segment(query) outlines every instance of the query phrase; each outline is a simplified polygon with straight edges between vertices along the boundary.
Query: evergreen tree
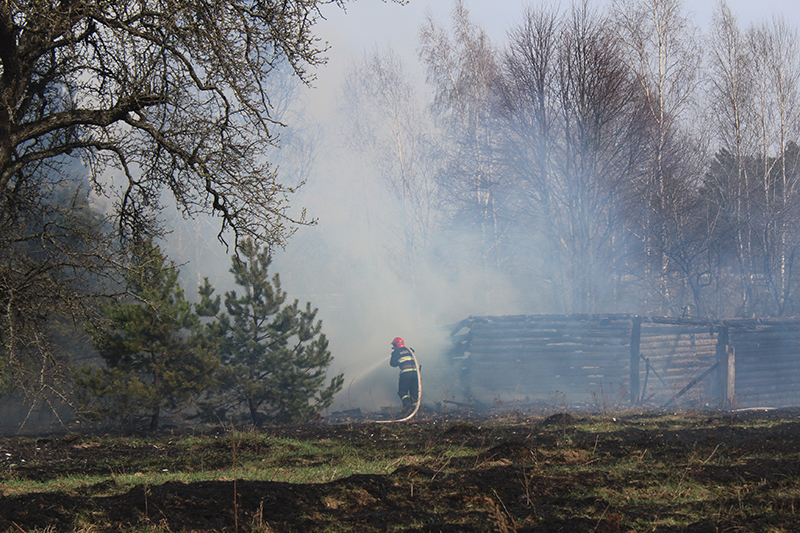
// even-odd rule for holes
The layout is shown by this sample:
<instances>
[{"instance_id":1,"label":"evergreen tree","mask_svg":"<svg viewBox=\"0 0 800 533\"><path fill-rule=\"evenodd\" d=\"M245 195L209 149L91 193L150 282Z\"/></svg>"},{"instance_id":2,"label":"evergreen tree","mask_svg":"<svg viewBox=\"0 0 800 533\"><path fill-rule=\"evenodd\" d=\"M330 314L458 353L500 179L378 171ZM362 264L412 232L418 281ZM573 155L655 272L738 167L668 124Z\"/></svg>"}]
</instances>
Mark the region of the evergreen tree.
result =
<instances>
[{"instance_id":1,"label":"evergreen tree","mask_svg":"<svg viewBox=\"0 0 800 533\"><path fill-rule=\"evenodd\" d=\"M286 305L287 294L282 290L278 273L269 278L270 255L251 241L246 241L241 248L241 255L233 257L231 271L234 275L235 282L242 290L241 296L235 291L227 292L225 298L226 314L219 315L217 327L227 330L221 353L220 392L205 405L206 414L214 412L216 416L225 416L228 410L245 409L254 424L258 425L267 417L281 422L308 420L332 403L334 395L342 388L343 375L339 374L325 387L326 370L333 360L326 337L321 331L322 323L316 319L317 309L312 309L310 302L302 309L296 301ZM214 308L209 291L201 303L207 313Z\"/></svg>"},{"instance_id":2,"label":"evergreen tree","mask_svg":"<svg viewBox=\"0 0 800 533\"><path fill-rule=\"evenodd\" d=\"M148 240L134 247L131 266L127 274L129 300L125 302L112 302L101 308L105 320L90 330L96 346L106 364L105 368L83 367L78 380L83 392L84 413L100 418L135 421L148 416L150 430L157 429L162 410L178 411L186 407L193 399L211 386L218 366L217 345L210 341L178 282L179 271L172 262L167 260L159 247Z\"/></svg>"}]
</instances>

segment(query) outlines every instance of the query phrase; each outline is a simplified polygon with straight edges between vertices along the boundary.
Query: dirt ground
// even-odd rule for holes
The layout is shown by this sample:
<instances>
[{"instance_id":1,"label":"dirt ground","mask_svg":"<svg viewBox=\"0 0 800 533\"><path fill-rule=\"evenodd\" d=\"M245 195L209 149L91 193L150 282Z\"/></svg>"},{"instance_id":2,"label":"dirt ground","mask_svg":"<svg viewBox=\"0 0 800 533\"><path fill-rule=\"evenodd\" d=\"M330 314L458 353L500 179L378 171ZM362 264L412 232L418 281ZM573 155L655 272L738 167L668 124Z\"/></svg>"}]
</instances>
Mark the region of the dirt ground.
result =
<instances>
[{"instance_id":1,"label":"dirt ground","mask_svg":"<svg viewBox=\"0 0 800 533\"><path fill-rule=\"evenodd\" d=\"M794 499L800 492L800 411L686 415L682 425L639 414L602 420L611 429L587 430L578 415L560 414L532 419L513 415L500 420L419 420L401 427L358 422L260 430L300 440L334 439L367 449L384 449L387 456L430 456L431 447L445 445L460 452L445 460L428 460L400 467L386 475L354 475L327 483L303 484L223 480L143 486L116 492L110 479L81 490L16 494L4 488L0 501L0 528L5 531L250 531L303 532L314 531L559 532L678 531L695 533L800 531L800 502ZM12 437L0 439L0 472L9 473L8 459L13 458L15 479L48 480L79 473L107 474L107 457L142 454L152 459L154 467L172 455L167 439L155 447L96 446L82 436L71 434L32 438ZM619 463L639 457L642 468L620 476ZM674 491L675 501L652 496L658 489ZM742 487L734 492L719 491L725 487ZM752 427L755 419L771 422ZM664 465L675 465L671 471L663 471ZM221 453L220 464L230 458Z\"/></svg>"}]
</instances>

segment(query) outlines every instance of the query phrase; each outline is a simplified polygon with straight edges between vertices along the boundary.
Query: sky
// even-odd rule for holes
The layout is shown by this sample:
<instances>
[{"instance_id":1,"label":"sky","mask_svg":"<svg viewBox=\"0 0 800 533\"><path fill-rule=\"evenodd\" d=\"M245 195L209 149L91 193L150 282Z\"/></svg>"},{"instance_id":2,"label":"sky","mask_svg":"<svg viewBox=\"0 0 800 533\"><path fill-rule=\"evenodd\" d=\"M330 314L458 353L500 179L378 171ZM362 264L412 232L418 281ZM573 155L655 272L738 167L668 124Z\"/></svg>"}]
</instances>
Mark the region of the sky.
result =
<instances>
[{"instance_id":1,"label":"sky","mask_svg":"<svg viewBox=\"0 0 800 533\"><path fill-rule=\"evenodd\" d=\"M321 21L317 28L317 34L331 45L328 64L317 72L318 80L315 85L323 92L339 85L344 72L354 59L375 48L390 46L396 52L410 61L415 60L419 27L430 13L440 24L448 25L453 3L449 0L410 0L404 5L382 0L358 0L348 2L345 11L334 6L325 6L323 13L327 20ZM464 0L472 20L482 27L495 45L503 46L507 31L521 20L525 6L537 6L542 4L568 6L569 1L481 0ZM774 14L781 14L792 24L800 24L800 0L727 0L727 5L739 19L742 26L769 19ZM683 2L687 13L702 30L707 29L718 0L693 0ZM611 5L611 0L594 0L593 5L600 9ZM317 102L328 101L323 95L316 95Z\"/></svg>"},{"instance_id":2,"label":"sky","mask_svg":"<svg viewBox=\"0 0 800 533\"><path fill-rule=\"evenodd\" d=\"M401 335L416 351L423 365L423 401L439 401L455 393L449 370L441 355L446 351L452 325L471 315L510 314L528 311L515 306L510 295L501 308L482 308L471 295L469 275L456 280L440 278L437 272L420 272L423 288L413 293L396 279L380 243L387 228L381 225L381 215L386 211L386 198L375 191L373 182L358 163L358 154L349 153L338 140L342 133L340 107L344 97L342 87L346 71L367 53L389 47L407 64L409 75L425 79L416 58L419 28L429 14L441 25L449 27L451 0L410 0L405 6L379 0L348 1L346 12L334 6L325 6L315 33L330 45L327 64L317 69L313 86L300 92L301 116L289 118L288 123L303 122L305 135L314 139L310 165L303 176L308 182L292 200L293 205L306 207L310 215L318 219L317 226L301 228L285 248L274 254L273 272L278 271L290 297L318 308L334 359L329 374L345 373L345 387L331 410L359 408L372 412L400 403L396 395L397 371L388 366L391 339ZM472 21L482 27L496 46L503 47L508 29L519 23L526 3L522 0L464 0ZM800 25L800 0L728 0L728 5L744 27L782 14L791 25ZM183 258L201 264L220 294L227 288L219 285L230 263L225 251L214 245L213 232L203 255ZM695 23L703 30L707 30L717 0L696 0L690 3ZM284 153L282 171L290 182L294 165ZM595 6L603 9L611 0L596 1ZM215 277L211 264L219 265ZM507 287L507 294L514 295L513 287Z\"/></svg>"}]
</instances>

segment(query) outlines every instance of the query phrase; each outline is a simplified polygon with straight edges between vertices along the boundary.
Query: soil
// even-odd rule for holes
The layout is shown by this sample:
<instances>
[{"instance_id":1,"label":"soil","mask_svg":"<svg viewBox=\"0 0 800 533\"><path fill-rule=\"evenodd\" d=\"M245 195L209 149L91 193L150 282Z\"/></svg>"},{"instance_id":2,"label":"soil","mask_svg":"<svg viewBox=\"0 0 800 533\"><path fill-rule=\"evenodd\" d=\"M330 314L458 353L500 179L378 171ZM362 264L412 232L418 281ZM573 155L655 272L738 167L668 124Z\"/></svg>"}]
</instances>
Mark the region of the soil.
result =
<instances>
[{"instance_id":1,"label":"soil","mask_svg":"<svg viewBox=\"0 0 800 533\"><path fill-rule=\"evenodd\" d=\"M309 484L223 480L187 483L173 482L118 491L110 478L82 490L17 494L0 484L0 529L7 531L116 531L125 530L184 531L326 531L557 532L678 531L695 533L759 531L800 531L800 517L795 517L795 495L800 494L800 411L747 413L690 413L678 429L647 414L603 419L613 429L594 432L578 428L581 416L566 414L535 418L507 415L501 420L416 420L401 427L356 421L289 428L268 428L259 430L300 440L338 439L358 447L385 448L387 456L425 455L432 443L449 445L463 452L445 461L430 460L400 467L387 475L354 475L327 483ZM127 454L151 461L154 468L176 458L165 435L154 445L124 446L102 445L82 434L0 438L0 472L8 474L13 457L15 479L51 480L77 473L107 475L108 457ZM638 487L658 487L661 474L647 469L625 480L612 475L616 464L632 457L647 457L651 464L673 463L679 482L690 481L703 487L734 485L746 488L737 499L656 504L649 498L613 499L602 495ZM771 423L752 427L755 420L770 419ZM220 466L231 458L221 453Z\"/></svg>"}]
</instances>

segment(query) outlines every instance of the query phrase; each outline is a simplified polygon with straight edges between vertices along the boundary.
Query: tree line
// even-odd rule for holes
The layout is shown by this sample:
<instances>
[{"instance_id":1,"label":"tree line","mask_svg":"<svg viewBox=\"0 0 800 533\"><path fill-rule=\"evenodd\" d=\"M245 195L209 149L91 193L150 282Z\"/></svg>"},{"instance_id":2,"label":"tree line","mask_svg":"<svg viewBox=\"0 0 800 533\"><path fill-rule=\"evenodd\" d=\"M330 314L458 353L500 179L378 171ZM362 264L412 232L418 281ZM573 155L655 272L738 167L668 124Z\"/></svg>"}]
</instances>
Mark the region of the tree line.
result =
<instances>
[{"instance_id":1,"label":"tree line","mask_svg":"<svg viewBox=\"0 0 800 533\"><path fill-rule=\"evenodd\" d=\"M413 283L419 261L443 263L451 273L476 266L485 274L479 287L488 309L500 296L493 281L498 275L511 282L528 312L622 312L724 317L796 315L800 273L795 262L800 244L800 162L798 158L800 63L798 31L778 15L743 29L724 1L716 7L707 35L702 33L684 13L681 0L614 0L607 11L598 11L587 0L578 0L563 11L542 4L526 9L519 25L509 28L504 48L494 46L460 0L454 3L450 28L428 18L419 32L419 59L426 73L426 99L404 72L405 64L390 51L370 53L352 68L345 85L351 137L395 198L392 262L400 276Z\"/></svg>"}]
</instances>

